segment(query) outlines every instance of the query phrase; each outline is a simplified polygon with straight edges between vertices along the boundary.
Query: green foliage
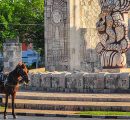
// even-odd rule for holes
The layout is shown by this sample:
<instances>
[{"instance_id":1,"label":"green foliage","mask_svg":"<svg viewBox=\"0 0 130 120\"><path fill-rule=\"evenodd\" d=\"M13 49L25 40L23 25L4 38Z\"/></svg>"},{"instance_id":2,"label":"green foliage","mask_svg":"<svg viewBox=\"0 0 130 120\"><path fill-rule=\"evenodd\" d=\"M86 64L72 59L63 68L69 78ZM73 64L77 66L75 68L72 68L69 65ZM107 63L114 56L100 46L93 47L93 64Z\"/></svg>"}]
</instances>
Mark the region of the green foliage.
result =
<instances>
[{"instance_id":1,"label":"green foliage","mask_svg":"<svg viewBox=\"0 0 130 120\"><path fill-rule=\"evenodd\" d=\"M21 42L23 42L30 43L30 42L34 43L36 49L42 49L43 52L44 46L44 8L44 0L0 0L0 47L2 47L1 43L2 44L6 39L16 39L18 36Z\"/></svg>"}]
</instances>

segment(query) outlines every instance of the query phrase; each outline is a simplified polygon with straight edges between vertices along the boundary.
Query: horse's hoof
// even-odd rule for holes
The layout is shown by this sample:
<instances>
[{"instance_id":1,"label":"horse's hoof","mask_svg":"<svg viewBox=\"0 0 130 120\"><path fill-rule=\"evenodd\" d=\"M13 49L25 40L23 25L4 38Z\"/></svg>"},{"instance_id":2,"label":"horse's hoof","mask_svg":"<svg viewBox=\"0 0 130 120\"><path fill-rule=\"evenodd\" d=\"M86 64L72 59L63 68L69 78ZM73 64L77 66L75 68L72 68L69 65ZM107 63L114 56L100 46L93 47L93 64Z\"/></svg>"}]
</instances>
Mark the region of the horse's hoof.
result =
<instances>
[{"instance_id":1,"label":"horse's hoof","mask_svg":"<svg viewBox=\"0 0 130 120\"><path fill-rule=\"evenodd\" d=\"M7 116L4 116L4 119L7 119Z\"/></svg>"},{"instance_id":2,"label":"horse's hoof","mask_svg":"<svg viewBox=\"0 0 130 120\"><path fill-rule=\"evenodd\" d=\"M14 117L12 118L17 119L17 116L15 115L12 116Z\"/></svg>"}]
</instances>

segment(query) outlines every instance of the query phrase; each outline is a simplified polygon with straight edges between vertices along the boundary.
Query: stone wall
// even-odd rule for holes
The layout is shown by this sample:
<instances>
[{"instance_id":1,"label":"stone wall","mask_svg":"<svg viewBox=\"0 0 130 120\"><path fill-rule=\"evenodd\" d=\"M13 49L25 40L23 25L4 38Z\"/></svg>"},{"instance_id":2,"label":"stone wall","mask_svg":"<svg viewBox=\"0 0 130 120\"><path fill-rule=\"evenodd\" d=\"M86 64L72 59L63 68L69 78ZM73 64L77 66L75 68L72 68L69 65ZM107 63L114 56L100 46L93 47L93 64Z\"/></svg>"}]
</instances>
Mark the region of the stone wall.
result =
<instances>
[{"instance_id":1,"label":"stone wall","mask_svg":"<svg viewBox=\"0 0 130 120\"><path fill-rule=\"evenodd\" d=\"M47 73L29 73L30 82L29 89L32 90L38 90L50 92L88 92L99 92L103 93L110 92L130 92L130 74L128 73L95 73L77 72L72 72L74 73L68 72L49 72Z\"/></svg>"},{"instance_id":2,"label":"stone wall","mask_svg":"<svg viewBox=\"0 0 130 120\"><path fill-rule=\"evenodd\" d=\"M22 61L22 48L20 43L10 43L12 42L8 43L9 42L3 44L3 50L4 64L4 72L9 72L13 70L16 66L18 63L18 62Z\"/></svg>"}]
</instances>

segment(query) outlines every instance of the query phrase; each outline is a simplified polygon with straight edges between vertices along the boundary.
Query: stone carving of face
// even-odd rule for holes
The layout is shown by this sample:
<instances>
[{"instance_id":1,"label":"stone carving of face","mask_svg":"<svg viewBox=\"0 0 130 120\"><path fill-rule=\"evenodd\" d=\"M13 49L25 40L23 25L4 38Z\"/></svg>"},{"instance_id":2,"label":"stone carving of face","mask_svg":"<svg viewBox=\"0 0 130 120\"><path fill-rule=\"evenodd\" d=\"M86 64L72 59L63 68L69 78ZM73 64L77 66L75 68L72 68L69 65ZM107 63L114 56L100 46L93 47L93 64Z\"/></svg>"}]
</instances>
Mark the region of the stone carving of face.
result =
<instances>
[{"instance_id":1,"label":"stone carving of face","mask_svg":"<svg viewBox=\"0 0 130 120\"><path fill-rule=\"evenodd\" d=\"M52 15L53 21L53 22L57 24L61 22L62 18L61 13L57 10L58 11L54 11Z\"/></svg>"}]
</instances>

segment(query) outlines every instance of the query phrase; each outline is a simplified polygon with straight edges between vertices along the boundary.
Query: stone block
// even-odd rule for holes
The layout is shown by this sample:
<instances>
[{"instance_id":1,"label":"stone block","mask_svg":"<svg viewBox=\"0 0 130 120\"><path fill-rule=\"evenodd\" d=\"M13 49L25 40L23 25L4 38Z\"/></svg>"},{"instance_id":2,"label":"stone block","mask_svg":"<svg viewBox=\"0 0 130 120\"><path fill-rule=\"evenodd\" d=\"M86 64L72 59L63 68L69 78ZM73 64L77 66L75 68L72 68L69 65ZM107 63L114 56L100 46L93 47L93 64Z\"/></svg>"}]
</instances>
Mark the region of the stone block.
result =
<instances>
[{"instance_id":1,"label":"stone block","mask_svg":"<svg viewBox=\"0 0 130 120\"><path fill-rule=\"evenodd\" d=\"M29 86L32 86L30 87L34 86L35 83L34 82L33 78L34 74L33 73L29 73L28 76L30 80Z\"/></svg>"},{"instance_id":2,"label":"stone block","mask_svg":"<svg viewBox=\"0 0 130 120\"><path fill-rule=\"evenodd\" d=\"M3 46L3 50L4 64L4 70L5 72L9 72L13 70L16 66L18 63L18 62L22 61L21 45L20 43L4 43ZM6 65L7 64L9 65Z\"/></svg>"},{"instance_id":3,"label":"stone block","mask_svg":"<svg viewBox=\"0 0 130 120\"><path fill-rule=\"evenodd\" d=\"M99 74L95 73L86 73L83 75L83 79L84 89L93 89L97 88L96 82L97 84L96 80L97 82L97 75Z\"/></svg>"},{"instance_id":4,"label":"stone block","mask_svg":"<svg viewBox=\"0 0 130 120\"><path fill-rule=\"evenodd\" d=\"M83 74L85 73L81 72L74 72L76 73L72 73L71 75L73 79L73 80L75 83L75 85L76 89L81 90L83 89Z\"/></svg>"},{"instance_id":5,"label":"stone block","mask_svg":"<svg viewBox=\"0 0 130 120\"><path fill-rule=\"evenodd\" d=\"M66 73L65 80L65 88L70 89L76 89L76 81L72 75L72 73L68 73L67 75Z\"/></svg>"},{"instance_id":6,"label":"stone block","mask_svg":"<svg viewBox=\"0 0 130 120\"><path fill-rule=\"evenodd\" d=\"M118 80L120 76L120 73L106 73L105 78L105 85L106 89L117 89L118 87Z\"/></svg>"},{"instance_id":7,"label":"stone block","mask_svg":"<svg viewBox=\"0 0 130 120\"><path fill-rule=\"evenodd\" d=\"M28 85L31 86L32 80L32 73L29 72L28 74L28 78L30 81Z\"/></svg>"},{"instance_id":8,"label":"stone block","mask_svg":"<svg viewBox=\"0 0 130 120\"><path fill-rule=\"evenodd\" d=\"M52 73L42 73L41 76L41 86L43 90L46 89L52 88L51 87L51 83L52 77Z\"/></svg>"},{"instance_id":9,"label":"stone block","mask_svg":"<svg viewBox=\"0 0 130 120\"><path fill-rule=\"evenodd\" d=\"M117 85L119 89L129 89L129 76L130 74L128 73L120 73L120 75L118 81L118 85Z\"/></svg>"},{"instance_id":10,"label":"stone block","mask_svg":"<svg viewBox=\"0 0 130 120\"><path fill-rule=\"evenodd\" d=\"M58 89L56 88L65 88L65 78L66 72L53 72L52 75L52 88Z\"/></svg>"},{"instance_id":11,"label":"stone block","mask_svg":"<svg viewBox=\"0 0 130 120\"><path fill-rule=\"evenodd\" d=\"M40 73L34 73L36 74L32 73L30 76L31 82L30 80L31 85L30 83L31 87L34 87L39 88L41 83L41 77Z\"/></svg>"},{"instance_id":12,"label":"stone block","mask_svg":"<svg viewBox=\"0 0 130 120\"><path fill-rule=\"evenodd\" d=\"M109 89L128 89L129 87L129 73L110 73L105 75L105 80L106 88Z\"/></svg>"},{"instance_id":13,"label":"stone block","mask_svg":"<svg viewBox=\"0 0 130 120\"><path fill-rule=\"evenodd\" d=\"M97 77L95 83L96 85L96 89L104 89L105 87L105 73L99 73L98 75L97 73Z\"/></svg>"}]
</instances>

